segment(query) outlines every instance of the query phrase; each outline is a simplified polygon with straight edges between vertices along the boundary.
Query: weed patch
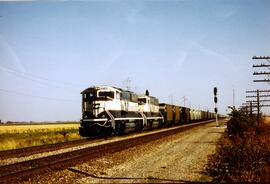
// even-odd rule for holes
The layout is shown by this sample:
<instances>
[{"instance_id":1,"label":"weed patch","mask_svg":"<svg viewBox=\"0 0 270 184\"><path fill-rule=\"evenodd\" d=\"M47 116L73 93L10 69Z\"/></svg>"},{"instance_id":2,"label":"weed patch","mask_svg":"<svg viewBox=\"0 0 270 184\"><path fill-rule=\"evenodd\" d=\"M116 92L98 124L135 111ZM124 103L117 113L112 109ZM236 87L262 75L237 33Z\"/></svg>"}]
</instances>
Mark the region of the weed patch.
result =
<instances>
[{"instance_id":1,"label":"weed patch","mask_svg":"<svg viewBox=\"0 0 270 184\"><path fill-rule=\"evenodd\" d=\"M219 145L215 154L210 156L208 165L207 170L210 175L214 180L214 182L270 182L270 125L264 123L263 119L260 120L260 126L255 126L256 124L255 119L249 117L241 112L233 112L231 120L228 122L227 131L221 139ZM258 135L258 128L260 132Z\"/></svg>"}]
</instances>

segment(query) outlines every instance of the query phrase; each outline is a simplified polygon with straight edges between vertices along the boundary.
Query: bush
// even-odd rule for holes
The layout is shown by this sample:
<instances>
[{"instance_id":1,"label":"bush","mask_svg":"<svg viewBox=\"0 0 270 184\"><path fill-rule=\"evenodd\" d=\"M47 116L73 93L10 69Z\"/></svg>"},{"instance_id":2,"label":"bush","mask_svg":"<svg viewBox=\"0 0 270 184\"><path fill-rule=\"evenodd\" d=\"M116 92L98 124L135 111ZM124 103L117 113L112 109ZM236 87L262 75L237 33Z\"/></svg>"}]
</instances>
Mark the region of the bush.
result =
<instances>
[{"instance_id":1,"label":"bush","mask_svg":"<svg viewBox=\"0 0 270 184\"><path fill-rule=\"evenodd\" d=\"M263 123L262 118L261 120L260 127L255 126L256 122L254 118L250 117L241 110L238 111L232 108L231 118L228 123L227 131L222 138L215 154L209 157L209 162L207 168L209 175L213 177L214 182L270 182L270 175L269 177L270 169L270 126ZM257 128L264 130L262 134L257 134Z\"/></svg>"},{"instance_id":2,"label":"bush","mask_svg":"<svg viewBox=\"0 0 270 184\"><path fill-rule=\"evenodd\" d=\"M234 108L229 107L232 109L232 112L229 114L231 118L230 119L227 124L227 130L229 135L232 136L240 136L242 137L244 132L248 131L250 129L255 128L256 124L256 118L251 116L247 115L244 109L237 110Z\"/></svg>"}]
</instances>

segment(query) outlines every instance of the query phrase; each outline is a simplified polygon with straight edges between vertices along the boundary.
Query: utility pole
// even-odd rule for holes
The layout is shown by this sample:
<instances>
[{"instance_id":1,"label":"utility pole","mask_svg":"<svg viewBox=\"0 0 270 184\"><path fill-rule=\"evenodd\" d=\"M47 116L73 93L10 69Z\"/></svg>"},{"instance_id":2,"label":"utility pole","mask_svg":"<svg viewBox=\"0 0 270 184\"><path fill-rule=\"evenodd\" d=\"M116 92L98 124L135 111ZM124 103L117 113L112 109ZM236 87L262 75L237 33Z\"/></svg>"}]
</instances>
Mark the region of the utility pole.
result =
<instances>
[{"instance_id":1,"label":"utility pole","mask_svg":"<svg viewBox=\"0 0 270 184\"><path fill-rule=\"evenodd\" d=\"M125 86L128 91L130 91L131 87L130 86L131 80L128 78L122 82L124 86Z\"/></svg>"},{"instance_id":2,"label":"utility pole","mask_svg":"<svg viewBox=\"0 0 270 184\"><path fill-rule=\"evenodd\" d=\"M253 117L253 106L251 101L250 104L250 117Z\"/></svg>"},{"instance_id":3,"label":"utility pole","mask_svg":"<svg viewBox=\"0 0 270 184\"><path fill-rule=\"evenodd\" d=\"M173 105L173 95L168 96L170 97L171 104Z\"/></svg>"},{"instance_id":4,"label":"utility pole","mask_svg":"<svg viewBox=\"0 0 270 184\"><path fill-rule=\"evenodd\" d=\"M257 114L259 117L260 109L260 101L259 90L257 90Z\"/></svg>"},{"instance_id":5,"label":"utility pole","mask_svg":"<svg viewBox=\"0 0 270 184\"><path fill-rule=\"evenodd\" d=\"M233 108L235 108L235 90L233 86Z\"/></svg>"},{"instance_id":6,"label":"utility pole","mask_svg":"<svg viewBox=\"0 0 270 184\"><path fill-rule=\"evenodd\" d=\"M260 98L266 97L270 97L270 95L268 93L270 93L270 90L261 90L257 89L257 90L246 91L246 93L256 93L256 95L247 95L246 98L256 98L256 101L252 100L248 100L245 102L252 104L252 105L256 103L257 107L257 116L259 113L260 107L266 107L270 106L270 105L266 104L259 104L262 102L270 102L270 99L262 99ZM262 93L266 93L268 94L260 94Z\"/></svg>"},{"instance_id":7,"label":"utility pole","mask_svg":"<svg viewBox=\"0 0 270 184\"><path fill-rule=\"evenodd\" d=\"M260 109L260 105L259 98L260 100L259 95L259 90L257 90L257 134L259 134L259 117Z\"/></svg>"},{"instance_id":8,"label":"utility pole","mask_svg":"<svg viewBox=\"0 0 270 184\"><path fill-rule=\"evenodd\" d=\"M255 60L265 60L269 62L270 56L253 56L252 59ZM268 64L262 63L259 65L253 65L254 69L255 67L260 68L267 68L269 70L270 65ZM256 71L252 74L254 75L258 75L256 76L263 75L267 75L269 77L269 76L270 72L262 71L258 72ZM265 82L269 83L270 81L270 79L268 78L269 79L258 79L252 81L254 82Z\"/></svg>"},{"instance_id":9,"label":"utility pole","mask_svg":"<svg viewBox=\"0 0 270 184\"><path fill-rule=\"evenodd\" d=\"M183 99L184 107L186 107L186 100L187 100L186 96L183 96Z\"/></svg>"},{"instance_id":10,"label":"utility pole","mask_svg":"<svg viewBox=\"0 0 270 184\"><path fill-rule=\"evenodd\" d=\"M269 99L262 99L260 98L266 97L270 97L270 95L268 94L270 91L270 90L262 90L256 89L258 90L250 91L246 91L246 93L254 93L254 95L249 95L245 97L248 98L256 98L256 102L255 100L250 100L246 102L249 103L250 103L251 109L251 114L252 112L252 108L254 104L255 106L253 107L257 108L257 134L259 134L259 127L260 123L259 125L260 119L260 111L262 107L269 107L270 105L270 104L261 104L261 102L266 102L270 101ZM268 93L266 94L260 94L262 93Z\"/></svg>"},{"instance_id":11,"label":"utility pole","mask_svg":"<svg viewBox=\"0 0 270 184\"><path fill-rule=\"evenodd\" d=\"M214 112L215 110L216 120L217 126L219 126L218 120L218 116L217 112L218 114L217 101L217 87L214 87L214 91L213 89L214 93L214 101L215 105Z\"/></svg>"},{"instance_id":12,"label":"utility pole","mask_svg":"<svg viewBox=\"0 0 270 184\"><path fill-rule=\"evenodd\" d=\"M260 76L265 76L269 78L260 79L256 79L252 81L255 82L263 82L270 83L270 63L270 56L253 56L252 59L256 61L266 60L268 63L266 64L264 63L253 65L253 68L265 68L269 70L267 71L254 71L253 75ZM257 118L259 117L260 109L260 107L268 107L268 105L260 105L260 102L266 101L265 99L261 99L261 97L270 97L270 95L268 94L264 95L260 95L260 93L267 92L267 93L270 92L270 90L257 90L256 92L254 91L248 91L252 93L257 93L256 99L257 97ZM252 112L252 109L251 110Z\"/></svg>"}]
</instances>

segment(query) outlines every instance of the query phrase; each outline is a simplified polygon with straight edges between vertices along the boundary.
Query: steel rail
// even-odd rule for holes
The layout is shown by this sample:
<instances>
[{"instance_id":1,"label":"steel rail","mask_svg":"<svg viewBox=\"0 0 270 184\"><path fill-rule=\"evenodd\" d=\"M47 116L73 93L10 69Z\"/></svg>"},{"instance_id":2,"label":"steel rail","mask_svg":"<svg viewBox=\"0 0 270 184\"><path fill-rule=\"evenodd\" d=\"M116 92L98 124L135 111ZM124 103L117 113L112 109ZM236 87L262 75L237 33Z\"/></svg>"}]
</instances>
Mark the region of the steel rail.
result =
<instances>
[{"instance_id":1,"label":"steel rail","mask_svg":"<svg viewBox=\"0 0 270 184\"><path fill-rule=\"evenodd\" d=\"M103 144L85 148L78 150L73 151L45 157L26 161L21 162L3 166L0 167L0 183L6 183L22 181L30 178L39 174L48 172L56 170L64 169L86 161L100 157L106 154L111 153L117 152L131 147L152 141L172 135L184 130L190 129L194 127L204 125L211 122L215 122L212 120L206 121L175 127L171 129L159 131L160 132L149 132L149 134L139 136L125 139Z\"/></svg>"},{"instance_id":2,"label":"steel rail","mask_svg":"<svg viewBox=\"0 0 270 184\"><path fill-rule=\"evenodd\" d=\"M3 159L22 157L32 155L34 154L46 152L53 151L66 148L82 145L88 143L90 143L94 141L98 141L99 140L79 139L81 140L77 140L65 142L56 143L52 144L48 144L36 146L27 147L9 150L0 151L0 160L5 160Z\"/></svg>"}]
</instances>

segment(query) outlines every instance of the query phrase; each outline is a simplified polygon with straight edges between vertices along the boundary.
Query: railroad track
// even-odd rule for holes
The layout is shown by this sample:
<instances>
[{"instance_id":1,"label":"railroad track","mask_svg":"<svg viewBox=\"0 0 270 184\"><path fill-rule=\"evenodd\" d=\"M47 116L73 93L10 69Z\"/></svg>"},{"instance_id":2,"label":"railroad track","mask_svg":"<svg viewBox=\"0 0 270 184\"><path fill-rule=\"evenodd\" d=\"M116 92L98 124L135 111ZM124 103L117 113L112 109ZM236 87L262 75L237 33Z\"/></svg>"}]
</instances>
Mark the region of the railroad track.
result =
<instances>
[{"instance_id":1,"label":"railroad track","mask_svg":"<svg viewBox=\"0 0 270 184\"><path fill-rule=\"evenodd\" d=\"M42 173L49 172L57 170L65 169L74 165L97 158L109 153L113 153L141 144L145 143L168 136L179 132L188 129L208 123L213 122L213 120L209 121L205 121L182 126L176 127L166 130L155 132L150 132L147 134L130 138L128 138L91 147L84 148L82 149L41 158L22 162L17 163L3 166L0 167L0 183L4 183L17 182L22 181Z\"/></svg>"},{"instance_id":2,"label":"railroad track","mask_svg":"<svg viewBox=\"0 0 270 184\"><path fill-rule=\"evenodd\" d=\"M58 143L52 144L42 145L38 146L34 146L16 149L10 150L0 151L0 160L2 160L10 158L14 158L23 157L39 153L47 152L72 147L87 144L85 143L89 143L101 141L105 139L98 139L94 140L86 139L79 139L81 140L77 140L71 141Z\"/></svg>"}]
</instances>

